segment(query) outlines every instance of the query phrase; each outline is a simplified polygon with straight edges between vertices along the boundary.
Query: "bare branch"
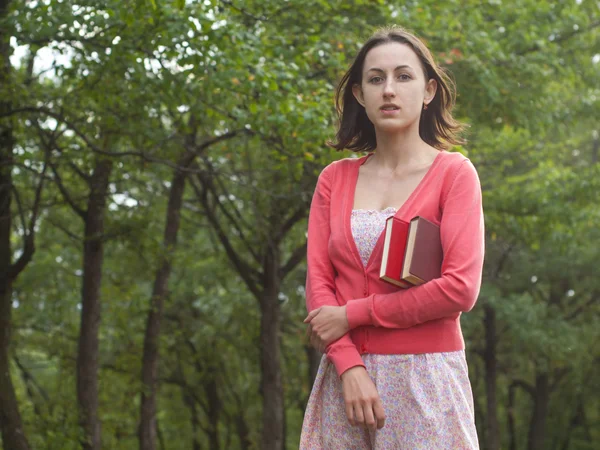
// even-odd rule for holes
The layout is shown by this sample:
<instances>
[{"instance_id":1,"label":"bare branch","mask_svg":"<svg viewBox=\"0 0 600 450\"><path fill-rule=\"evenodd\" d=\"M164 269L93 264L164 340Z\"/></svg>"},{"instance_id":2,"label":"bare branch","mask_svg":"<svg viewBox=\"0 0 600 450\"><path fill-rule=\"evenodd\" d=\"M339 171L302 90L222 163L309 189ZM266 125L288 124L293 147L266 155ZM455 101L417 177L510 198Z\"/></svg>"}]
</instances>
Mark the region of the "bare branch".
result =
<instances>
[{"instance_id":1,"label":"bare branch","mask_svg":"<svg viewBox=\"0 0 600 450\"><path fill-rule=\"evenodd\" d=\"M510 243L505 249L502 253L496 269L495 272L494 276L497 280L498 279L511 251L514 247L514 243Z\"/></svg>"},{"instance_id":2,"label":"bare branch","mask_svg":"<svg viewBox=\"0 0 600 450\"><path fill-rule=\"evenodd\" d=\"M48 216L45 220L46 221L50 224L55 227L66 235L78 245L83 241L83 237L79 236L67 229L61 224L58 223Z\"/></svg>"},{"instance_id":3,"label":"bare branch","mask_svg":"<svg viewBox=\"0 0 600 450\"><path fill-rule=\"evenodd\" d=\"M239 223L220 200L219 195L212 181L215 179L219 180L209 161L204 158L205 163L208 165L211 171L211 176L199 175L205 173L198 169L198 178L203 185L204 188L210 190L219 208L236 231L239 237L256 262L260 264L262 262L259 256L252 247L248 241ZM228 202L233 203L230 199L230 197L224 185L221 184L221 188ZM233 210L238 211L234 204ZM191 180L191 185L195 184L193 180ZM198 189L197 184L195 189Z\"/></svg>"},{"instance_id":4,"label":"bare branch","mask_svg":"<svg viewBox=\"0 0 600 450\"><path fill-rule=\"evenodd\" d=\"M224 203L220 201L220 197L215 187L211 182L209 186L217 202L220 209L227 218L231 224L236 230L240 238L256 262L260 264L262 261L259 255L257 254L248 241L243 230L244 228L251 229L249 224L242 218L238 209L235 205L221 179L214 173L213 179L217 180L221 189L222 195L229 204L233 206L231 208L235 216L235 218L227 208L226 208Z\"/></svg>"},{"instance_id":5,"label":"bare branch","mask_svg":"<svg viewBox=\"0 0 600 450\"><path fill-rule=\"evenodd\" d=\"M23 241L24 239L23 245L25 248L26 244L26 233L27 227L24 212L23 205L21 201L19 192L13 184L10 189L13 191L14 197L16 202L19 215L23 232Z\"/></svg>"},{"instance_id":6,"label":"bare branch","mask_svg":"<svg viewBox=\"0 0 600 450\"><path fill-rule=\"evenodd\" d=\"M79 127L72 121L66 118L63 114L56 112L44 107L22 107L10 111L4 114L0 114L0 118L27 112L47 115L63 123L81 139L94 152L105 156L118 157L134 156L148 162L157 163L176 169L192 173L196 172L194 169L181 167L169 160L157 158L144 151L133 150L127 151L110 151L104 150L93 143ZM209 147L217 143L234 137L242 133L250 134L254 134L254 132L245 128L241 128L209 139L192 149L198 153L201 153ZM175 133L163 140L153 147L149 152L157 151L167 142L179 136Z\"/></svg>"},{"instance_id":7,"label":"bare branch","mask_svg":"<svg viewBox=\"0 0 600 450\"><path fill-rule=\"evenodd\" d=\"M281 242L285 236L291 229L296 223L305 217L308 211L308 205L302 204L302 206L295 211L283 224L276 232L273 239L275 243Z\"/></svg>"},{"instance_id":8,"label":"bare branch","mask_svg":"<svg viewBox=\"0 0 600 450\"><path fill-rule=\"evenodd\" d=\"M30 222L28 230L24 221L24 217L21 204L18 202L22 222L23 220L24 244L23 252L17 261L11 268L11 279L14 280L24 269L31 260L35 250L35 226L37 222L41 200L41 195L47 169L49 164L50 152L46 151L44 164L36 190L31 216Z\"/></svg>"},{"instance_id":9,"label":"bare branch","mask_svg":"<svg viewBox=\"0 0 600 450\"><path fill-rule=\"evenodd\" d=\"M54 180L58 187L64 199L79 216L85 221L87 216L87 212L76 204L72 198L68 191L64 185L60 176L54 164L50 162L50 166L54 175Z\"/></svg>"},{"instance_id":10,"label":"bare branch","mask_svg":"<svg viewBox=\"0 0 600 450\"><path fill-rule=\"evenodd\" d=\"M43 388L36 380L32 374L28 371L17 356L13 354L13 358L22 373L23 378L26 384L30 383L35 386L37 390L45 401L48 402L50 401L49 395ZM35 401L34 404L35 406Z\"/></svg>"},{"instance_id":11,"label":"bare branch","mask_svg":"<svg viewBox=\"0 0 600 450\"><path fill-rule=\"evenodd\" d=\"M69 167L83 180L87 183L91 180L91 176L87 174L84 173L73 161L69 160L68 163Z\"/></svg>"},{"instance_id":12,"label":"bare branch","mask_svg":"<svg viewBox=\"0 0 600 450\"><path fill-rule=\"evenodd\" d=\"M234 130L219 136L214 137L206 140L200 144L196 152L197 153L201 153L209 147L218 143L232 138L242 133L251 133L250 130L242 129Z\"/></svg>"},{"instance_id":13,"label":"bare branch","mask_svg":"<svg viewBox=\"0 0 600 450\"><path fill-rule=\"evenodd\" d=\"M268 19L265 15L258 16L249 12L243 8L237 6L233 4L233 1L227 0L221 0L223 4L230 6L233 9L239 12L243 15L254 20L255 21L267 21Z\"/></svg>"},{"instance_id":14,"label":"bare branch","mask_svg":"<svg viewBox=\"0 0 600 450\"><path fill-rule=\"evenodd\" d=\"M15 355L13 358L15 362L21 373L22 378L24 383L28 398L33 406L34 412L38 419L44 421L44 415L40 408L39 402L36 400L32 385L35 385L40 392L42 392L47 402L47 395L44 391L40 389L30 372L26 369L20 361Z\"/></svg>"},{"instance_id":15,"label":"bare branch","mask_svg":"<svg viewBox=\"0 0 600 450\"><path fill-rule=\"evenodd\" d=\"M41 200L41 195L47 169L49 164L50 156L50 152L48 151L45 156L44 166L40 175L40 180L37 187L34 202L32 214L32 218L30 222L29 232L29 236L33 240L34 231L38 216L39 212L39 208Z\"/></svg>"},{"instance_id":16,"label":"bare branch","mask_svg":"<svg viewBox=\"0 0 600 450\"><path fill-rule=\"evenodd\" d=\"M565 317L565 320L568 321L572 320L578 316L583 312L588 309L588 307L599 302L600 299L596 290L587 301L579 305L578 307Z\"/></svg>"},{"instance_id":17,"label":"bare branch","mask_svg":"<svg viewBox=\"0 0 600 450\"><path fill-rule=\"evenodd\" d=\"M204 210L208 219L216 233L221 243L225 249L227 255L241 277L249 289L257 299L261 297L261 293L252 275L256 275L256 271L244 261L242 257L237 253L223 229L217 218L214 210L209 203L208 194L209 190L207 183L206 177L197 177L203 186L203 190L195 183L191 183L196 195L204 207ZM214 200L218 202L218 197Z\"/></svg>"},{"instance_id":18,"label":"bare branch","mask_svg":"<svg viewBox=\"0 0 600 450\"><path fill-rule=\"evenodd\" d=\"M303 261L306 255L307 245L306 240L302 245L296 248L292 253L292 254L286 263L281 267L279 271L281 280L283 280L299 263Z\"/></svg>"},{"instance_id":19,"label":"bare branch","mask_svg":"<svg viewBox=\"0 0 600 450\"><path fill-rule=\"evenodd\" d=\"M528 393L533 396L535 395L535 390L533 386L523 380L519 379L514 379L511 384L516 387L520 387Z\"/></svg>"}]
</instances>

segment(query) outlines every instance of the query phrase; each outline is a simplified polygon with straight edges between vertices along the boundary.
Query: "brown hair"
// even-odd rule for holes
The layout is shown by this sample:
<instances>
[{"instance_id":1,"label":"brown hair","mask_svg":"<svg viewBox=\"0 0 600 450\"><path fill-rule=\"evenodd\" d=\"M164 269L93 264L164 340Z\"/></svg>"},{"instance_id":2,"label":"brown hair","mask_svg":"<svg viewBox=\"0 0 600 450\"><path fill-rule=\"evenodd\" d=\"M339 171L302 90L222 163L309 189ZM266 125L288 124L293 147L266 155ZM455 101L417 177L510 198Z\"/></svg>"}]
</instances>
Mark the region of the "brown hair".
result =
<instances>
[{"instance_id":1,"label":"brown hair","mask_svg":"<svg viewBox=\"0 0 600 450\"><path fill-rule=\"evenodd\" d=\"M418 37L401 27L386 27L375 32L361 48L349 70L345 73L336 90L336 107L339 117L339 126L336 136L337 142L327 142L330 146L338 150L348 149L357 152L374 150L377 144L374 126L367 116L364 107L358 103L352 92L352 86L362 83L362 71L367 53L376 46L392 42L396 42L408 45L415 52L421 63L427 80L434 78L437 82L438 88L435 96L429 104L427 109L422 111L419 127L419 136L428 144L439 149L446 149L452 145L462 144L466 142L457 135L467 127L453 118L451 112L455 102L455 85L448 72L437 65L431 53L427 47Z\"/></svg>"}]
</instances>

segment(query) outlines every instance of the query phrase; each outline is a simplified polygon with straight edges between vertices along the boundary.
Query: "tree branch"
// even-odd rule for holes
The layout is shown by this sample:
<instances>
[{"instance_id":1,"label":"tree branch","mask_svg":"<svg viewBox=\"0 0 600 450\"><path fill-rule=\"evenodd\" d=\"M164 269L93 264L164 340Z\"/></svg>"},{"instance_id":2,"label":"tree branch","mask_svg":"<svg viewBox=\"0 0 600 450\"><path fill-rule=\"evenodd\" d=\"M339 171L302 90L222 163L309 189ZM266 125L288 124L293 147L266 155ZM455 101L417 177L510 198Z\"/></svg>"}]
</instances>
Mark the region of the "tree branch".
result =
<instances>
[{"instance_id":1,"label":"tree branch","mask_svg":"<svg viewBox=\"0 0 600 450\"><path fill-rule=\"evenodd\" d=\"M296 223L305 217L307 212L307 206L303 203L301 207L296 210L283 224L276 232L273 239L276 244L280 243L286 235Z\"/></svg>"},{"instance_id":2,"label":"tree branch","mask_svg":"<svg viewBox=\"0 0 600 450\"><path fill-rule=\"evenodd\" d=\"M575 318L584 311L588 309L588 307L598 302L599 299L598 292L594 292L591 296L589 300L585 302L578 306L578 307L565 317L565 321L569 321Z\"/></svg>"},{"instance_id":3,"label":"tree branch","mask_svg":"<svg viewBox=\"0 0 600 450\"><path fill-rule=\"evenodd\" d=\"M23 223L24 243L23 251L20 257L11 267L11 279L15 280L18 276L30 262L33 256L35 249L35 227L38 218L41 199L41 195L47 169L49 163L50 153L48 150L45 155L45 159L44 164L36 190L35 195L34 202L32 210L30 223L28 228L28 230L24 221L24 216L21 203L18 202L19 209Z\"/></svg>"},{"instance_id":4,"label":"tree branch","mask_svg":"<svg viewBox=\"0 0 600 450\"><path fill-rule=\"evenodd\" d=\"M43 421L44 421L44 415L42 412L38 403L35 399L34 392L32 388L32 385L36 387L38 391L42 394L46 402L48 402L48 397L46 393L39 386L35 381L33 377L30 373L22 364L16 355L13 358L15 362L21 373L28 397L33 406L34 411L37 417Z\"/></svg>"},{"instance_id":5,"label":"tree branch","mask_svg":"<svg viewBox=\"0 0 600 450\"><path fill-rule=\"evenodd\" d=\"M23 205L21 201L19 192L13 184L11 187L17 206L19 216L21 223L23 235L23 246L26 247L26 241L27 227L24 212Z\"/></svg>"},{"instance_id":6,"label":"tree branch","mask_svg":"<svg viewBox=\"0 0 600 450\"><path fill-rule=\"evenodd\" d=\"M23 107L10 110L8 113L0 114L0 118L27 112L47 115L64 124L80 138L94 152L105 156L116 157L120 157L131 156L138 157L147 162L158 163L174 169L195 173L196 170L179 166L171 161L154 157L143 151L136 150L122 151L110 151L104 150L95 145L77 125L62 114L51 110L45 107ZM200 153L209 147L217 143L234 137L242 133L253 134L255 133L249 129L242 128L208 139L194 148L189 149ZM174 133L156 145L151 151L159 150L165 143L178 136Z\"/></svg>"},{"instance_id":7,"label":"tree branch","mask_svg":"<svg viewBox=\"0 0 600 450\"><path fill-rule=\"evenodd\" d=\"M536 395L535 394L535 390L533 386L523 380L519 379L514 379L511 384L515 386L516 387L520 387L532 396Z\"/></svg>"},{"instance_id":8,"label":"tree branch","mask_svg":"<svg viewBox=\"0 0 600 450\"><path fill-rule=\"evenodd\" d=\"M256 262L260 264L262 261L258 255L247 240L242 227L236 219L219 199L219 195L216 188L212 183L212 179L216 179L221 189L223 195L228 203L233 206L232 208L237 217L239 218L238 210L233 203L227 190L217 175L213 171L212 176L208 186L220 209L237 232L241 240Z\"/></svg>"},{"instance_id":9,"label":"tree branch","mask_svg":"<svg viewBox=\"0 0 600 450\"><path fill-rule=\"evenodd\" d=\"M296 248L292 253L292 254L286 263L280 268L279 273L282 280L302 261L303 261L306 255L307 245L306 240L302 245Z\"/></svg>"},{"instance_id":10,"label":"tree branch","mask_svg":"<svg viewBox=\"0 0 600 450\"><path fill-rule=\"evenodd\" d=\"M203 189L199 188L196 183L190 183L195 191L196 195L202 204L207 217L225 250L227 255L241 277L249 289L257 299L261 297L260 291L255 281L252 277L256 272L251 266L247 264L235 250L228 237L221 226L216 216L215 212L209 203L208 196L209 189L207 185L208 183L205 177L198 176L199 181L203 185ZM218 202L219 199L214 200Z\"/></svg>"},{"instance_id":11,"label":"tree branch","mask_svg":"<svg viewBox=\"0 0 600 450\"><path fill-rule=\"evenodd\" d=\"M50 162L50 166L54 175L54 180L58 187L64 199L71 207L76 213L78 215L85 221L87 216L87 212L76 204L72 198L68 191L64 185L60 176L54 164Z\"/></svg>"},{"instance_id":12,"label":"tree branch","mask_svg":"<svg viewBox=\"0 0 600 450\"><path fill-rule=\"evenodd\" d=\"M496 269L495 271L494 278L498 279L511 251L514 247L514 244L510 243L505 249L502 253Z\"/></svg>"},{"instance_id":13,"label":"tree branch","mask_svg":"<svg viewBox=\"0 0 600 450\"><path fill-rule=\"evenodd\" d=\"M241 240L256 262L260 264L261 260L248 241L242 229L239 224L219 199L219 194L211 180L216 179L218 182L218 178L209 161L204 158L205 163L207 164L211 171L211 175L207 176L204 172L198 169L198 178L202 184L204 189L208 189L212 194L213 197L219 208L237 232ZM220 186L223 191L225 198L232 204L224 184ZM195 191L199 189L192 179L191 184L195 187ZM234 211L238 211L237 210L234 205Z\"/></svg>"},{"instance_id":14,"label":"tree branch","mask_svg":"<svg viewBox=\"0 0 600 450\"><path fill-rule=\"evenodd\" d=\"M29 372L21 362L19 358L15 355L13 355L16 364L22 373L23 378L26 384L30 383L35 386L37 390L40 394L44 400L44 401L49 402L50 400L48 393L44 390L36 380L33 375ZM32 401L33 403L33 398Z\"/></svg>"},{"instance_id":15,"label":"tree branch","mask_svg":"<svg viewBox=\"0 0 600 450\"><path fill-rule=\"evenodd\" d=\"M72 232L64 227L63 225L59 224L55 221L49 217L45 219L48 223L52 225L62 232L70 238L77 244L79 244L83 241L83 237L77 235Z\"/></svg>"}]
</instances>

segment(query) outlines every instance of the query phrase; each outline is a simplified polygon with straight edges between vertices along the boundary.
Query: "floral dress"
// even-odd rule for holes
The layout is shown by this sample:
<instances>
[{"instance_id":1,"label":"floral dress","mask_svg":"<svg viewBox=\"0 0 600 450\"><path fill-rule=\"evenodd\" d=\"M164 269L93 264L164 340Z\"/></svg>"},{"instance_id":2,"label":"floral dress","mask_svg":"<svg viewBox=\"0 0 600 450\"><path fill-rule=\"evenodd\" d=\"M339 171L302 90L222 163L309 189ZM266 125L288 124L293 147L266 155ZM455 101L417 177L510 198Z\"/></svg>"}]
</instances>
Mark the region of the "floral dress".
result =
<instances>
[{"instance_id":1,"label":"floral dress","mask_svg":"<svg viewBox=\"0 0 600 450\"><path fill-rule=\"evenodd\" d=\"M365 427L351 426L346 417L341 382L332 363L324 355L321 361L304 417L300 443L300 450L471 450L479 448L474 419L473 399L464 351L439 353L395 355L367 354L362 355L367 371L376 385L386 416L385 425L381 430L371 431ZM352 232L362 261L365 266L388 218L396 213L393 207L381 211L367 210L352 210Z\"/></svg>"}]
</instances>

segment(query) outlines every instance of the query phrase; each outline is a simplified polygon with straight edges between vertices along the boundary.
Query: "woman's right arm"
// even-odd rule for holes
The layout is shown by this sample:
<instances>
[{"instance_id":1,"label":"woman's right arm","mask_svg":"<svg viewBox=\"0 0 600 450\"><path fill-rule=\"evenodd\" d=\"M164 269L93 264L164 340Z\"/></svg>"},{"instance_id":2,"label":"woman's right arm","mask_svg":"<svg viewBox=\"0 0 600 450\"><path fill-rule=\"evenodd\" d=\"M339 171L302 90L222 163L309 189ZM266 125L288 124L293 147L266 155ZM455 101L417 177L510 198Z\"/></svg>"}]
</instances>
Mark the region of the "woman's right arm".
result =
<instances>
[{"instance_id":1,"label":"woman's right arm","mask_svg":"<svg viewBox=\"0 0 600 450\"><path fill-rule=\"evenodd\" d=\"M340 306L336 298L335 281L335 271L329 256L328 247L330 235L330 207L332 172L335 168L335 164L331 164L324 169L319 176L311 204L308 222L307 257L306 302L308 312L325 305L334 306ZM339 339L328 345L325 351L328 358L334 365L339 376L349 369L355 366L365 366L355 345L347 333Z\"/></svg>"},{"instance_id":2,"label":"woman's right arm","mask_svg":"<svg viewBox=\"0 0 600 450\"><path fill-rule=\"evenodd\" d=\"M311 204L308 225L306 300L308 312L325 305L338 306L335 290L335 271L330 259L328 249L330 234L330 206L332 178L335 163L326 167L319 176ZM385 413L375 385L366 370L363 360L347 332L346 334L326 347L326 355L334 365L338 374L341 378L346 411L349 422L354 426L367 426L372 429L384 427Z\"/></svg>"}]
</instances>

